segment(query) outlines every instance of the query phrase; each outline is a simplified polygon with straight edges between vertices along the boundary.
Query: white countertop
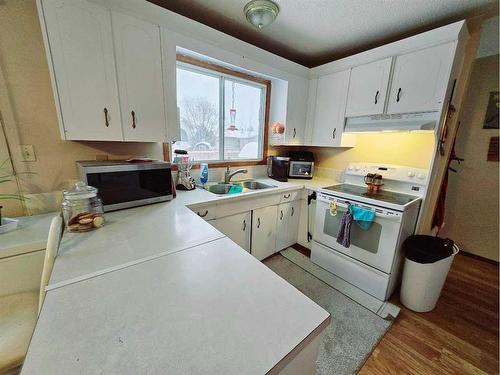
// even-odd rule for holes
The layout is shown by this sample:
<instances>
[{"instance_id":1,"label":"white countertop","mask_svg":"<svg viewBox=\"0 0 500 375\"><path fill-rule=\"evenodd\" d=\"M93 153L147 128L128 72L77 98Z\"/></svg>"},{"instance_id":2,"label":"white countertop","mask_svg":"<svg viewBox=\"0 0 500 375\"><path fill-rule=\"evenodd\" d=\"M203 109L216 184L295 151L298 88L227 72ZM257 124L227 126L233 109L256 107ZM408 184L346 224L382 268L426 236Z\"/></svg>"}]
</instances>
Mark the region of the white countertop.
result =
<instances>
[{"instance_id":1,"label":"white countertop","mask_svg":"<svg viewBox=\"0 0 500 375\"><path fill-rule=\"evenodd\" d=\"M13 231L2 234L0 234L0 259L8 257L41 250L46 248L48 232L52 218L59 213L49 213L47 214L30 216L17 218L19 220L18 229Z\"/></svg>"},{"instance_id":2,"label":"white countertop","mask_svg":"<svg viewBox=\"0 0 500 375\"><path fill-rule=\"evenodd\" d=\"M259 179L257 180L277 187L253 192L220 196L198 188L191 191L177 191L177 197L172 201L113 212L105 214L106 223L101 229L85 233L65 233L49 283L49 289L107 272L145 259L179 251L193 246L224 237L224 235L185 206L207 203L221 203L236 200L242 200L292 190L302 189L307 182L310 189L321 185L317 182L313 185L310 180L292 180L288 182L280 182L270 179Z\"/></svg>"},{"instance_id":3,"label":"white countertop","mask_svg":"<svg viewBox=\"0 0 500 375\"><path fill-rule=\"evenodd\" d=\"M277 187L248 193L218 196L201 189L179 192L173 201L107 213L104 227L88 233L65 233L53 270L48 291L27 355L22 374L106 373L111 374L165 373L182 374L192 373L215 374L263 374L292 357L303 343L313 339L329 324L329 314L185 206L214 202L221 203L288 191L332 185L332 180L314 184L303 180L283 183L267 179L258 179Z\"/></svg>"},{"instance_id":4,"label":"white countertop","mask_svg":"<svg viewBox=\"0 0 500 375\"><path fill-rule=\"evenodd\" d=\"M226 237L214 241L51 291L48 294L27 355L22 374L166 374L265 374L275 366L308 336L317 335L329 324L329 314L319 306Z\"/></svg>"}]
</instances>

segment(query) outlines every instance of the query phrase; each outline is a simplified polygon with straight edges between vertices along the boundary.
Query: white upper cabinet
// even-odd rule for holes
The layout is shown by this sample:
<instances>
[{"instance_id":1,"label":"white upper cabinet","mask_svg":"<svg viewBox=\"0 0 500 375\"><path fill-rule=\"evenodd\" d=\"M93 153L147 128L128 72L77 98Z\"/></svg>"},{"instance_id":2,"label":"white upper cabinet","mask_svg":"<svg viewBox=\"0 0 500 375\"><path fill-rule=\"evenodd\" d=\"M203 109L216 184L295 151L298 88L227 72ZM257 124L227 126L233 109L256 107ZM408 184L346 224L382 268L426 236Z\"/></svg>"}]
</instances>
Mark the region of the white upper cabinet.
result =
<instances>
[{"instance_id":1,"label":"white upper cabinet","mask_svg":"<svg viewBox=\"0 0 500 375\"><path fill-rule=\"evenodd\" d=\"M421 50L396 57L392 82L387 111L388 114L396 114L405 113L438 111L442 108L445 92L447 86L456 43L453 42Z\"/></svg>"},{"instance_id":2,"label":"white upper cabinet","mask_svg":"<svg viewBox=\"0 0 500 375\"><path fill-rule=\"evenodd\" d=\"M60 108L59 114L62 137L68 140L122 140L122 135L113 49L110 12L105 8L85 1L75 0L44 0L43 5L45 22L52 59L53 75L57 92L56 99Z\"/></svg>"},{"instance_id":3,"label":"white upper cabinet","mask_svg":"<svg viewBox=\"0 0 500 375\"><path fill-rule=\"evenodd\" d=\"M346 117L350 117L383 114L391 71L392 57L377 61L367 64L355 67L351 70L346 111Z\"/></svg>"},{"instance_id":4,"label":"white upper cabinet","mask_svg":"<svg viewBox=\"0 0 500 375\"><path fill-rule=\"evenodd\" d=\"M348 89L349 82L350 70L347 70L319 77L317 83L314 116L311 144L314 146L330 146L332 147L341 146Z\"/></svg>"},{"instance_id":5,"label":"white upper cabinet","mask_svg":"<svg viewBox=\"0 0 500 375\"><path fill-rule=\"evenodd\" d=\"M162 62L159 26L155 25L121 13L113 12L112 17L115 50L122 123L123 127L124 140L131 141L161 142L165 140L166 134L166 125L164 95L162 81Z\"/></svg>"}]
</instances>

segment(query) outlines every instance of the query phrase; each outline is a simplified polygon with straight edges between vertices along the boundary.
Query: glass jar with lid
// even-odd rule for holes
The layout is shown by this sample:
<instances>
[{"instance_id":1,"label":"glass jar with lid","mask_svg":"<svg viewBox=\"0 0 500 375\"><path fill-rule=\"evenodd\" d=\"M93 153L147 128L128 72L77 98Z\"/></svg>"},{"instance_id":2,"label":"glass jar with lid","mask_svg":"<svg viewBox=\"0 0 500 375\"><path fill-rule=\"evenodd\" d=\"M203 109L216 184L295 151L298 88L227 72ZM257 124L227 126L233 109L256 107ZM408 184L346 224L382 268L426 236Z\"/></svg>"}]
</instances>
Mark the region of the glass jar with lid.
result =
<instances>
[{"instance_id":1,"label":"glass jar with lid","mask_svg":"<svg viewBox=\"0 0 500 375\"><path fill-rule=\"evenodd\" d=\"M63 200L62 207L64 220L67 227L70 232L84 232L96 229L100 227L104 224L103 207L101 199L97 195L98 189L92 186L88 186L83 182L79 180L72 189L63 191Z\"/></svg>"}]
</instances>

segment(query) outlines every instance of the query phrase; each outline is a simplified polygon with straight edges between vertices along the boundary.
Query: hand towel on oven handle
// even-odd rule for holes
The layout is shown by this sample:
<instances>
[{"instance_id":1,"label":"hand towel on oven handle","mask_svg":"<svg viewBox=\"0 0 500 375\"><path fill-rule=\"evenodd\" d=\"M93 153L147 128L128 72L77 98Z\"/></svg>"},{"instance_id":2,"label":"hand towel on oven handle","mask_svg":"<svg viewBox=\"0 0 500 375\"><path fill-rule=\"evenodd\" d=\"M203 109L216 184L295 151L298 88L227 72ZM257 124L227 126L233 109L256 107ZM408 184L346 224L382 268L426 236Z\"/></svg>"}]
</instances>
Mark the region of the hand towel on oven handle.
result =
<instances>
[{"instance_id":1,"label":"hand towel on oven handle","mask_svg":"<svg viewBox=\"0 0 500 375\"><path fill-rule=\"evenodd\" d=\"M351 211L354 220L359 227L364 230L369 230L374 220L376 215L375 210L369 209L350 204L349 209Z\"/></svg>"},{"instance_id":2,"label":"hand towel on oven handle","mask_svg":"<svg viewBox=\"0 0 500 375\"><path fill-rule=\"evenodd\" d=\"M337 237L336 242L349 249L350 245L351 228L353 220L353 216L350 210L350 203L347 209L342 216Z\"/></svg>"}]
</instances>

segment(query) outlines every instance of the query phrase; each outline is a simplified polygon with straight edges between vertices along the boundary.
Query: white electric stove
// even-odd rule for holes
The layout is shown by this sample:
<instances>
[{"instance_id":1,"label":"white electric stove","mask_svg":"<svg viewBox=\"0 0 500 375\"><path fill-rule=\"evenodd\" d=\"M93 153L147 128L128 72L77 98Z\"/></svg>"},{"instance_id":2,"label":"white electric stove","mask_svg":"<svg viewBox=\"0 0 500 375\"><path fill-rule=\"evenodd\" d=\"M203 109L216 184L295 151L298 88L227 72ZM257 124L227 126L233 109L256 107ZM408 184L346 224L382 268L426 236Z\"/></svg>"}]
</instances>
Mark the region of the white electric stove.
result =
<instances>
[{"instance_id":1,"label":"white electric stove","mask_svg":"<svg viewBox=\"0 0 500 375\"><path fill-rule=\"evenodd\" d=\"M399 281L403 255L400 250L402 242L409 236L414 233L422 198L425 194L427 179L427 170L394 165L367 163L352 163L345 170L344 183L318 190L315 218L315 227L310 260L359 289L382 301L387 301ZM366 231L353 222L351 229L350 247L346 247L336 242L342 216L350 204L375 211L375 218L370 228ZM383 175L383 186L379 192L369 192L364 181L364 176L370 172ZM336 215L332 215L330 207L333 202L336 208Z\"/></svg>"}]
</instances>

